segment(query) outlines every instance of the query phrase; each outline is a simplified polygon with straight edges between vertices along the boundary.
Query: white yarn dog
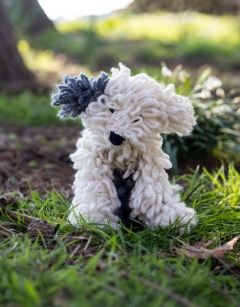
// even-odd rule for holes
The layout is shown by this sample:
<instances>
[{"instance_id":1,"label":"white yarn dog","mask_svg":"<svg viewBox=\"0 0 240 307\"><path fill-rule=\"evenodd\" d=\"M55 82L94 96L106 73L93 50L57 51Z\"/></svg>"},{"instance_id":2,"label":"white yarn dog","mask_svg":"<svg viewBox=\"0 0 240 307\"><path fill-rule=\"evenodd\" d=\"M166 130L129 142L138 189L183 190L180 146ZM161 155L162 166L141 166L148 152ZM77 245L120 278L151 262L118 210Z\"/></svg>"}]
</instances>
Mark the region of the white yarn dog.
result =
<instances>
[{"instance_id":1,"label":"white yarn dog","mask_svg":"<svg viewBox=\"0 0 240 307\"><path fill-rule=\"evenodd\" d=\"M52 96L52 106L64 105L58 116L65 118L66 116L76 117L80 116L86 129L77 142L77 151L71 155L73 166L77 170L73 187L75 194L72 204L72 209L69 219L72 224L77 225L81 215L87 221L102 223L109 223L114 229L120 220L128 227L132 226L139 221L144 225L151 227L156 225L167 226L177 221L180 226L187 224L187 229L196 224L195 211L185 206L177 193L179 188L170 186L165 169L171 168L169 156L162 151L162 139L159 133L176 133L181 136L189 134L195 124L194 114L192 106L187 98L175 94L173 84L169 85L164 89L153 79L143 73L135 76L130 76L130 69L119 63L120 69L112 69L112 78L102 72L99 77L90 79L82 74L77 77L65 77L64 82Z\"/></svg>"}]
</instances>

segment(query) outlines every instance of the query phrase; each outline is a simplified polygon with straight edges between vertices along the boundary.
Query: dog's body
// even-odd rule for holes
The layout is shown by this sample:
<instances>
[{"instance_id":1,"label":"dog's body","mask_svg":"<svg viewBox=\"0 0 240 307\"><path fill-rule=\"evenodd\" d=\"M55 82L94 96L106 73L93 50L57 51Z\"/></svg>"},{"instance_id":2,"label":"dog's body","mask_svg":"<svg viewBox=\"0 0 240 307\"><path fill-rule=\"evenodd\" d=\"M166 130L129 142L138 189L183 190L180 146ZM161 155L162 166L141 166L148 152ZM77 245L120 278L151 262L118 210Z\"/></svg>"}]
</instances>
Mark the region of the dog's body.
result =
<instances>
[{"instance_id":1,"label":"dog's body","mask_svg":"<svg viewBox=\"0 0 240 307\"><path fill-rule=\"evenodd\" d=\"M66 104L61 113L64 118L72 112L74 118L80 115L86 128L77 143L77 151L71 155L73 166L77 170L74 183L74 191L75 195L72 204L72 210L69 219L72 224L77 225L80 216L89 221L100 223L109 222L114 229L120 220L127 226L131 226L130 218L137 220L150 227L157 225L166 226L178 220L180 226L188 223L188 229L196 223L194 210L185 206L180 200L176 187L171 187L165 170L171 167L168 155L162 151L162 139L159 133L177 133L181 135L188 135L195 123L193 109L188 99L175 94L173 84L164 89L153 79L144 74L130 76L130 69L120 64L120 69L112 69L113 76L110 80L105 73L88 84L82 74L80 79L81 102L76 98L78 94L77 87L73 79L65 81L66 86L59 86L59 93L54 95L53 105ZM88 98L89 102L82 111L82 106ZM70 106L72 99L76 102ZM73 112L78 108L77 114ZM73 86L70 82L74 82Z\"/></svg>"}]
</instances>

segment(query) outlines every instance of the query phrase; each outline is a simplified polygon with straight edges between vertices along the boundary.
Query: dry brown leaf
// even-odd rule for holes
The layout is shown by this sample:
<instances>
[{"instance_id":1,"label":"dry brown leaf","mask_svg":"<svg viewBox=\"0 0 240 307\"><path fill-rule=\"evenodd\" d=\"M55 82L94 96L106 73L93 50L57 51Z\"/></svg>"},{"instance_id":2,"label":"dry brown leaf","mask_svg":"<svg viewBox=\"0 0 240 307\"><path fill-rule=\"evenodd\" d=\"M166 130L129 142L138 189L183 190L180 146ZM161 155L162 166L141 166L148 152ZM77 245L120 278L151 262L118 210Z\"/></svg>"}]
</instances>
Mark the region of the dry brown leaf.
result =
<instances>
[{"instance_id":1,"label":"dry brown leaf","mask_svg":"<svg viewBox=\"0 0 240 307\"><path fill-rule=\"evenodd\" d=\"M233 248L234 244L238 241L239 237L240 236L237 236L225 244L221 246L211 249L206 249L214 242L215 238L215 237L209 241L205 242L205 237L199 242L192 246L185 243L183 248L179 249L178 250L179 253L183 253L184 254L191 258L206 259L209 257L220 258L220 259L224 258L225 254L229 252L234 249Z\"/></svg>"}]
</instances>

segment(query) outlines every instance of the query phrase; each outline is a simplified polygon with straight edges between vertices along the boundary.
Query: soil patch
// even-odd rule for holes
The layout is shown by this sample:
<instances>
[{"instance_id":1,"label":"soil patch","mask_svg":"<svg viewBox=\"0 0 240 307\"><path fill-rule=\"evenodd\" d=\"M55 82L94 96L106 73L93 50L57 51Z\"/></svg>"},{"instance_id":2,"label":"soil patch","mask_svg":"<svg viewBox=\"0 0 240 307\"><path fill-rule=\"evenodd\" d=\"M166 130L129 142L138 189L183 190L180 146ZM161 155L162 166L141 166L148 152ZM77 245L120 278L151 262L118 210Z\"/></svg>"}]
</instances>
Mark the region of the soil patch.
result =
<instances>
[{"instance_id":1,"label":"soil patch","mask_svg":"<svg viewBox=\"0 0 240 307\"><path fill-rule=\"evenodd\" d=\"M52 126L48 127L42 126L38 127L16 126L5 126L0 128L0 189L1 193L16 191L22 196L27 197L31 195L31 189L38 192L43 198L47 192L56 190L65 194L67 198L71 198L72 194L71 186L73 181L74 172L69 158L69 154L75 151L76 145L76 141L79 135L79 129L75 126Z\"/></svg>"}]
</instances>

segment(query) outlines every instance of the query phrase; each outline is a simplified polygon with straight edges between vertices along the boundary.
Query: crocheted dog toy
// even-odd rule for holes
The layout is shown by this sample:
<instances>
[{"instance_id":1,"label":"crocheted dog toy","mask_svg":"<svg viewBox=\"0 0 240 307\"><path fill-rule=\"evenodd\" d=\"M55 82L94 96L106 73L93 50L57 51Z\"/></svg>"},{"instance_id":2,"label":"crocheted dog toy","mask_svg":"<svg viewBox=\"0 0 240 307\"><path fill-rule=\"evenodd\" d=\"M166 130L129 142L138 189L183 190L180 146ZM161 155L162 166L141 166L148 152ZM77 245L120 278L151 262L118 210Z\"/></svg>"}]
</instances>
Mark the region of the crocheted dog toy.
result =
<instances>
[{"instance_id":1,"label":"crocheted dog toy","mask_svg":"<svg viewBox=\"0 0 240 307\"><path fill-rule=\"evenodd\" d=\"M85 127L82 135L77 142L77 151L70 156L73 163L73 167L77 170L73 187L75 195L73 199L69 219L72 224L77 225L81 215L86 221L101 223L109 223L113 229L120 221L128 227L132 225L132 219L150 227L157 225L166 226L177 221L180 226L187 224L187 229L196 224L195 211L184 204L180 199L177 186L171 186L165 169L171 168L169 156L162 151L162 138L158 133L176 133L181 136L189 134L195 122L193 109L188 99L174 93L174 85L169 85L164 89L153 79L143 73L131 77L130 69L119 63L119 69L113 68L111 78L103 71L98 78L89 78L83 74L73 77L66 76L52 96L52 106L63 106L58 115L62 118L73 117L80 117Z\"/></svg>"}]
</instances>

